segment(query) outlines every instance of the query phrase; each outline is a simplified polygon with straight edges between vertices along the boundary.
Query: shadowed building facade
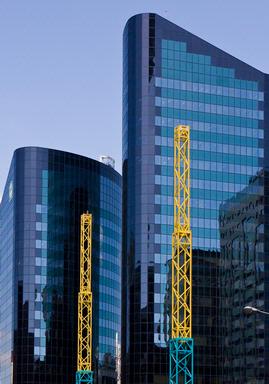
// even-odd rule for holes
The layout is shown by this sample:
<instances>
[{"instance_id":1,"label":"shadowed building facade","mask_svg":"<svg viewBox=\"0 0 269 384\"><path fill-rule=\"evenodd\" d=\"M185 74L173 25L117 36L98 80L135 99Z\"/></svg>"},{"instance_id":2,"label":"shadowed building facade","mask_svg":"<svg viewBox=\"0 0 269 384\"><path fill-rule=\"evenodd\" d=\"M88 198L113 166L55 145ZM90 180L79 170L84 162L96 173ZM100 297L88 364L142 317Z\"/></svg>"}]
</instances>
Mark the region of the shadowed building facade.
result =
<instances>
[{"instance_id":1,"label":"shadowed building facade","mask_svg":"<svg viewBox=\"0 0 269 384\"><path fill-rule=\"evenodd\" d=\"M121 284L120 280L121 240L121 176L112 168L89 158L65 152L49 149L33 147L28 147L15 150L0 208L1 225L0 234L0 259L1 263L0 284L0 329L1 333L0 352L0 384L47 384L74 383L77 360L77 308L79 285L80 235L80 215L88 210L93 216L92 262L93 320L93 365L96 383L98 374L99 383L116 383L116 340L120 335Z\"/></svg>"},{"instance_id":2,"label":"shadowed building facade","mask_svg":"<svg viewBox=\"0 0 269 384\"><path fill-rule=\"evenodd\" d=\"M265 246L265 211L264 182L268 177L261 172L256 176L251 178L247 187L238 193L220 207L220 239L221 251L220 264L221 305L221 315L223 334L222 356L227 383L237 383L248 382L248 378L255 378L259 384L264 382L265 362L264 358L266 330L263 316L245 316L241 309L247 304L260 308L264 308L266 299L265 288L265 262L264 258Z\"/></svg>"},{"instance_id":3,"label":"shadowed building facade","mask_svg":"<svg viewBox=\"0 0 269 384\"><path fill-rule=\"evenodd\" d=\"M268 137L266 126L268 119L268 76L235 58L156 14L142 14L132 17L126 24L123 40L123 238L122 323L122 384L155 383L168 383L168 353L170 298L171 237L173 230L173 145L174 127L179 124L189 125L191 129L191 227L193 235L193 305L194 369L195 383L227 383L228 366L226 358L231 352L233 330L227 335L227 321L230 328L245 326L243 320L238 326L238 319L223 309L224 303L233 303L240 314L243 301L233 300L234 290L224 290L222 284L233 284L234 277L223 270L224 247L220 243L220 208L244 191L246 195L252 195L252 189L248 187L255 176L259 175L260 192L267 200L267 190L263 171L268 165L268 155L265 150ZM248 353L259 357L258 383L264 383L269 380L268 369L268 353L262 343L258 345L251 343ZM266 220L263 227L259 227L262 252L252 266L259 269L261 262L264 266L264 276L268 275L267 257ZM258 324L251 320L252 333L259 334L266 344L266 319L260 319ZM241 382L249 383L256 379L257 370L249 368L241 378ZM266 278L263 286L264 298L260 303L268 309L268 285ZM257 295L247 297L245 304L255 304ZM249 199L255 201L256 197L251 196L241 202L243 208ZM235 377L230 375L231 383L239 382ZM256 237L250 234L248 242L253 242ZM239 218L233 218L232 226L238 223ZM254 231L255 226L249 226L249 232ZM241 354L241 365L246 361ZM265 202L265 218L268 209ZM247 337L241 343L249 343ZM265 327L261 333L260 327Z\"/></svg>"}]
</instances>

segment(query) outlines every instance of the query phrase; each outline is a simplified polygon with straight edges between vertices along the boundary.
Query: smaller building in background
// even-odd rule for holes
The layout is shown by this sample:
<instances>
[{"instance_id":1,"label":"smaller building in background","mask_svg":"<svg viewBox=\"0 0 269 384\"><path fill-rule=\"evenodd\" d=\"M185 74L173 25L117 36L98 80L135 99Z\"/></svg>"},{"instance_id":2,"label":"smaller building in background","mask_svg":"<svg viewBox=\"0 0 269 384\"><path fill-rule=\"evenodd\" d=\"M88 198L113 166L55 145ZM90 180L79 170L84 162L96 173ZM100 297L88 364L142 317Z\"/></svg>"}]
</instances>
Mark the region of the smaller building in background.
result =
<instances>
[{"instance_id":1,"label":"smaller building in background","mask_svg":"<svg viewBox=\"0 0 269 384\"><path fill-rule=\"evenodd\" d=\"M221 247L220 258L221 314L222 312L220 327L223 331L222 336L223 363L226 382L235 384L247 383L250 378L258 383L263 383L266 372L265 359L265 318L261 316L245 316L242 309L246 305L262 308L265 306L265 294L264 290L265 280L265 262L264 258L265 242L265 213L264 182L267 178L263 170L256 175L250 178L249 185L220 207L220 243Z\"/></svg>"},{"instance_id":2,"label":"smaller building in background","mask_svg":"<svg viewBox=\"0 0 269 384\"><path fill-rule=\"evenodd\" d=\"M121 177L112 167L82 156L51 149L31 147L15 150L0 208L0 332L1 336L0 351L0 384L59 384L74 383L77 360L77 300L79 288L80 215L88 210L93 216L93 248L92 252L93 270L93 365L95 373L95 382L116 384L119 373L118 364L118 345L120 341L121 283Z\"/></svg>"}]
</instances>

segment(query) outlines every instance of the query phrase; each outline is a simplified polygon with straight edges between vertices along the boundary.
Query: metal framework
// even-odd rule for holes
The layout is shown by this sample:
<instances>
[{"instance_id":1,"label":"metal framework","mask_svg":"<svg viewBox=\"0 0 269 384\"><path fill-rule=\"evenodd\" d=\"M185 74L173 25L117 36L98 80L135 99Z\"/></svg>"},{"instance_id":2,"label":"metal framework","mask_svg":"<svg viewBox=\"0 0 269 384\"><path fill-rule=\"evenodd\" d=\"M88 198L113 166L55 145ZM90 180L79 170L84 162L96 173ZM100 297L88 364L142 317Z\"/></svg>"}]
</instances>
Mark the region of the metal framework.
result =
<instances>
[{"instance_id":1,"label":"metal framework","mask_svg":"<svg viewBox=\"0 0 269 384\"><path fill-rule=\"evenodd\" d=\"M91 279L92 232L92 214L86 213L81 215L80 251L80 290L78 296L78 348L77 361L76 384L93 384L92 358L92 302Z\"/></svg>"},{"instance_id":2,"label":"metal framework","mask_svg":"<svg viewBox=\"0 0 269 384\"><path fill-rule=\"evenodd\" d=\"M192 327L192 235L190 225L190 130L189 126L180 125L175 128L174 137L174 231L172 237L172 298L171 321L170 358L170 373L169 384L193 384L193 350Z\"/></svg>"}]
</instances>

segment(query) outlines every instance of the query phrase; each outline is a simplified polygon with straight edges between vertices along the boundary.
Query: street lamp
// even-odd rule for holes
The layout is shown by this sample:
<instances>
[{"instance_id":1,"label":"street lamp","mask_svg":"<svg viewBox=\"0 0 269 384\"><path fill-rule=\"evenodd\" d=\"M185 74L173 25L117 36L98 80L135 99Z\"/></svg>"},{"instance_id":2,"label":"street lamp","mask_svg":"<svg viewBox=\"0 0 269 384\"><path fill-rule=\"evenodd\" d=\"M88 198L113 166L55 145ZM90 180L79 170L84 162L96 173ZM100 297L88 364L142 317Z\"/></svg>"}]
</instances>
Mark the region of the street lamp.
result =
<instances>
[{"instance_id":1,"label":"street lamp","mask_svg":"<svg viewBox=\"0 0 269 384\"><path fill-rule=\"evenodd\" d=\"M243 309L244 314L249 315L253 314L254 313L259 313L265 315L269 315L269 312L263 311L257 308L250 306L245 306Z\"/></svg>"}]
</instances>

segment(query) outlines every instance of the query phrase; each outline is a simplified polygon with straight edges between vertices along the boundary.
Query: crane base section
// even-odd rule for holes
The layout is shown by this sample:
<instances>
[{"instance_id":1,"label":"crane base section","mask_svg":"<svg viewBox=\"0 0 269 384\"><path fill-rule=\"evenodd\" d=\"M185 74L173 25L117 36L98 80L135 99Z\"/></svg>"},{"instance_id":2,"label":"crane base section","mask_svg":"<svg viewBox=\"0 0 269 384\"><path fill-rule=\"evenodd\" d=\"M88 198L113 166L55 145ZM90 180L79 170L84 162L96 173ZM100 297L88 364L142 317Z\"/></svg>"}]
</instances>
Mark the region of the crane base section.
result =
<instances>
[{"instance_id":1,"label":"crane base section","mask_svg":"<svg viewBox=\"0 0 269 384\"><path fill-rule=\"evenodd\" d=\"M170 348L169 352L170 356L170 367L169 384L194 384L193 373L193 338L175 338L169 340Z\"/></svg>"},{"instance_id":2,"label":"crane base section","mask_svg":"<svg viewBox=\"0 0 269 384\"><path fill-rule=\"evenodd\" d=\"M93 384L93 371L77 371L76 374L76 384Z\"/></svg>"}]
</instances>

